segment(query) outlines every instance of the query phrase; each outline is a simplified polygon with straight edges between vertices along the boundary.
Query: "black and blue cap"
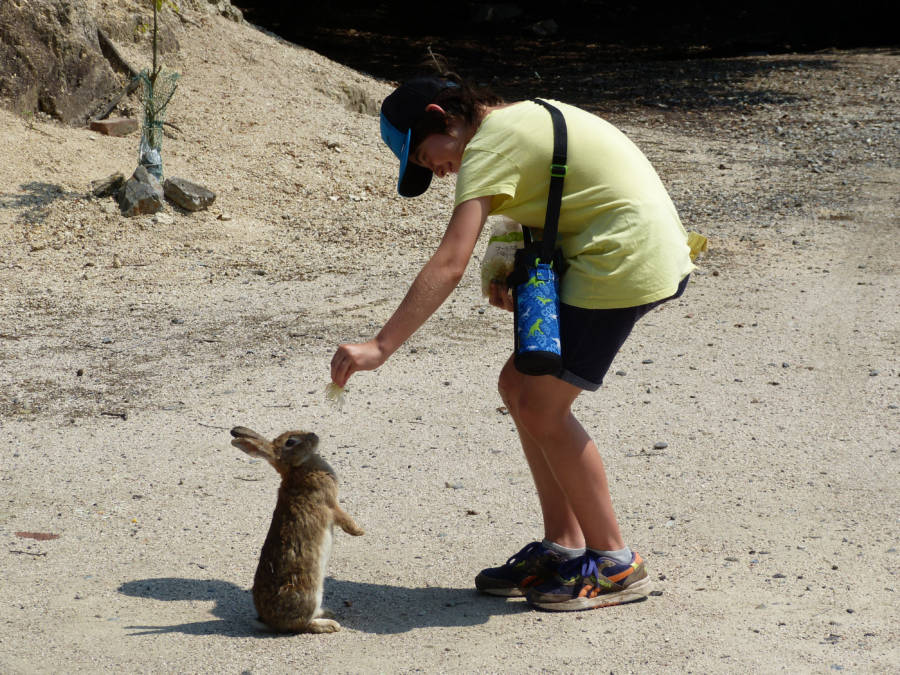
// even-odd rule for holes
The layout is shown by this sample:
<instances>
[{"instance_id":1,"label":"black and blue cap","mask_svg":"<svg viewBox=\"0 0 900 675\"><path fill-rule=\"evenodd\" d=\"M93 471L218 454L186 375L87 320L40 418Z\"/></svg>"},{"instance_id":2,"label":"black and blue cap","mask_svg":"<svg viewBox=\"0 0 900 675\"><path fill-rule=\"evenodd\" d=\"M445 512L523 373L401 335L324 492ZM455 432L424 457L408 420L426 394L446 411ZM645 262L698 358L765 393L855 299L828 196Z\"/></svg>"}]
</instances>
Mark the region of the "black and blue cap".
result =
<instances>
[{"instance_id":1,"label":"black and blue cap","mask_svg":"<svg viewBox=\"0 0 900 675\"><path fill-rule=\"evenodd\" d=\"M433 175L432 171L409 161L409 154L411 150L412 129L425 114L425 108L444 90L458 85L451 81L432 76L416 77L401 85L382 102L380 119L381 137L400 161L398 184L398 193L404 197L414 197L423 194L429 186Z\"/></svg>"}]
</instances>

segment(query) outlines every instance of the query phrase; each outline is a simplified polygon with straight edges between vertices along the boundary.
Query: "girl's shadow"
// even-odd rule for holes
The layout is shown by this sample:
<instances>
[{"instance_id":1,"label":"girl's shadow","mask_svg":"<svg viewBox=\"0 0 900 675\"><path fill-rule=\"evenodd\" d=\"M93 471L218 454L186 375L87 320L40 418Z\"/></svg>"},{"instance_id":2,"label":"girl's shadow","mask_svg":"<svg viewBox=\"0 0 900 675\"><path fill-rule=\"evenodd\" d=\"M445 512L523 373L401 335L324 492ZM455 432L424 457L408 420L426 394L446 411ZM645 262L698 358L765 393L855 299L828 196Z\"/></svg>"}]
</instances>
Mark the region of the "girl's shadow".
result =
<instances>
[{"instance_id":1,"label":"girl's shadow","mask_svg":"<svg viewBox=\"0 0 900 675\"><path fill-rule=\"evenodd\" d=\"M480 595L470 588L410 588L327 578L325 586L325 605L335 613L337 619L344 627L368 633L383 634L403 633L416 628L431 627L453 627L483 624L492 616L517 613L529 610L523 600L507 601L501 598ZM126 582L117 589L125 595L160 601L209 601L215 603L211 611L218 619L165 626L128 626L133 635L176 633L199 635L219 634L235 637L278 637L258 623L250 591L227 581L177 578L155 578Z\"/></svg>"}]
</instances>

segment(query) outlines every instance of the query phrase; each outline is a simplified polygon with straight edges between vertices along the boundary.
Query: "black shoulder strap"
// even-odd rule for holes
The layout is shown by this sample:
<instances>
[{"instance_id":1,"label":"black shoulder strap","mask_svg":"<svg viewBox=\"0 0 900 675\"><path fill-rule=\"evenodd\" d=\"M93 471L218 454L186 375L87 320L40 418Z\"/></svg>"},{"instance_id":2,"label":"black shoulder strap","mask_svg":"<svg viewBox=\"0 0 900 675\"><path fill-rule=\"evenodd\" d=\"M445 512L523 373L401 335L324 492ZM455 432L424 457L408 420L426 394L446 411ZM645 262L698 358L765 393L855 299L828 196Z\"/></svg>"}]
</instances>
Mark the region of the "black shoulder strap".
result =
<instances>
[{"instance_id":1,"label":"black shoulder strap","mask_svg":"<svg viewBox=\"0 0 900 675\"><path fill-rule=\"evenodd\" d=\"M536 98L531 100L543 106L550 114L553 126L553 156L550 168L550 183L543 236L542 261L552 261L556 241L563 189L564 179L567 172L567 129L564 117L560 110L546 101Z\"/></svg>"}]
</instances>

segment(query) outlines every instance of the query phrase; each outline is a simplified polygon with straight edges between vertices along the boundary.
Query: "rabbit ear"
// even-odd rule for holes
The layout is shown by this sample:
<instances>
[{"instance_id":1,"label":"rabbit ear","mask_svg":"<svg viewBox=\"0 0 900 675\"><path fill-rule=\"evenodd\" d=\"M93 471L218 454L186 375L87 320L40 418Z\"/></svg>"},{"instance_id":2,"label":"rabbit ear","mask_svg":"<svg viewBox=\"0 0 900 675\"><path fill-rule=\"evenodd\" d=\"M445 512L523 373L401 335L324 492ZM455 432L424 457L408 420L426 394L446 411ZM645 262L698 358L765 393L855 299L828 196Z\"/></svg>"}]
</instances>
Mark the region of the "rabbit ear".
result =
<instances>
[{"instance_id":1,"label":"rabbit ear","mask_svg":"<svg viewBox=\"0 0 900 675\"><path fill-rule=\"evenodd\" d=\"M230 432L233 437L231 444L252 456L259 457L265 459L274 465L276 460L271 442L266 439L259 434L245 427L235 427Z\"/></svg>"},{"instance_id":2,"label":"rabbit ear","mask_svg":"<svg viewBox=\"0 0 900 675\"><path fill-rule=\"evenodd\" d=\"M231 429L230 434L236 438L253 438L265 442L269 442L266 438L260 434L248 428L241 426L237 426Z\"/></svg>"}]
</instances>

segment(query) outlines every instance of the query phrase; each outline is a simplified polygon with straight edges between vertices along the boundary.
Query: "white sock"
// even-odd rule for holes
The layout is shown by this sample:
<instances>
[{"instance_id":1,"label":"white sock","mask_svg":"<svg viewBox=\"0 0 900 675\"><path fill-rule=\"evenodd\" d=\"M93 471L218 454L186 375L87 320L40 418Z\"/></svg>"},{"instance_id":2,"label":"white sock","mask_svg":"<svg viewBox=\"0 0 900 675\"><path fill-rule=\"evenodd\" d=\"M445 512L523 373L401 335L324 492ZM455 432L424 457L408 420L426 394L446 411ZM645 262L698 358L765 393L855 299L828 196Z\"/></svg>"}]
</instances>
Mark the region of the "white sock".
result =
<instances>
[{"instance_id":1,"label":"white sock","mask_svg":"<svg viewBox=\"0 0 900 675\"><path fill-rule=\"evenodd\" d=\"M582 556L585 552L586 548L579 548L575 549L562 546L545 538L542 542L543 546L552 550L558 553L566 559L571 559Z\"/></svg>"},{"instance_id":2,"label":"white sock","mask_svg":"<svg viewBox=\"0 0 900 675\"><path fill-rule=\"evenodd\" d=\"M605 551L593 549L586 549L600 556L612 559L623 565L627 565L632 563L632 551L627 545L623 549L615 551Z\"/></svg>"}]
</instances>

